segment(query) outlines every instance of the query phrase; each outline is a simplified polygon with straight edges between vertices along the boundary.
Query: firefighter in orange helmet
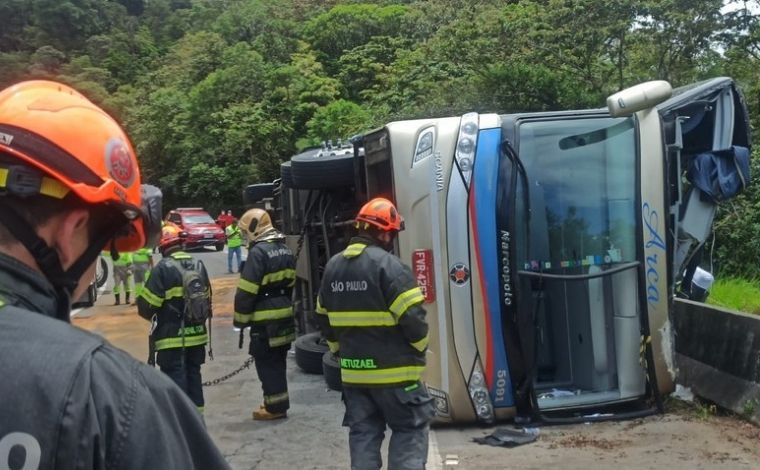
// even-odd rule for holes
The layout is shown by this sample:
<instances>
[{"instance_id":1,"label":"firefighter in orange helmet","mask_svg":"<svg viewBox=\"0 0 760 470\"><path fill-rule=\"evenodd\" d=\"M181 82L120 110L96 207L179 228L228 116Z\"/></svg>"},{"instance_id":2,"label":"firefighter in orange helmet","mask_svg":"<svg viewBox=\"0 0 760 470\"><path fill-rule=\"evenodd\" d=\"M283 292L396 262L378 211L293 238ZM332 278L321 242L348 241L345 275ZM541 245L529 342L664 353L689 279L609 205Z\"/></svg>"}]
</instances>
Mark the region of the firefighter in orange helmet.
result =
<instances>
[{"instance_id":1,"label":"firefighter in orange helmet","mask_svg":"<svg viewBox=\"0 0 760 470\"><path fill-rule=\"evenodd\" d=\"M26 81L0 91L0 358L0 376L13 379L0 381L0 438L8 448L21 447L25 450L11 455L12 467L56 468L226 468L226 464L204 429L200 417L181 391L167 378L134 360L99 337L69 325L70 303L81 296L93 279L100 250L131 251L155 243L160 228L161 192L142 183L135 153L125 133L111 117L72 88L52 81Z\"/></svg>"},{"instance_id":2,"label":"firefighter in orange helmet","mask_svg":"<svg viewBox=\"0 0 760 470\"><path fill-rule=\"evenodd\" d=\"M380 450L386 426L392 430L389 446L388 469L424 469L426 461L429 423L434 415L433 401L421 380L428 341L428 328L423 307L424 297L410 269L390 252L397 233L404 229L404 221L392 202L383 198L375 198L364 205L356 216L356 226L359 232L344 251L332 257L326 266L318 297L317 316L331 351L339 355L345 407L344 425L349 427L349 444L352 468L379 469L382 463Z\"/></svg>"}]
</instances>

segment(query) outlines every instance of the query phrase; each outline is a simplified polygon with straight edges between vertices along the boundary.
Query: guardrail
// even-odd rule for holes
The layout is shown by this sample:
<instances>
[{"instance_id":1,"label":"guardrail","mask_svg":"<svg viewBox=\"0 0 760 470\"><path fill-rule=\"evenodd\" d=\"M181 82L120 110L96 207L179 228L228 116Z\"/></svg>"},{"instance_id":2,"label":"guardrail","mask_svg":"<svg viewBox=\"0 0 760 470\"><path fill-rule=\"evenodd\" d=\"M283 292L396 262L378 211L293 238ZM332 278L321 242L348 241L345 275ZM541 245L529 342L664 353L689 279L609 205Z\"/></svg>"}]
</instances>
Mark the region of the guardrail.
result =
<instances>
[{"instance_id":1,"label":"guardrail","mask_svg":"<svg viewBox=\"0 0 760 470\"><path fill-rule=\"evenodd\" d=\"M675 337L676 364L678 369L677 382L690 388L697 395L746 417L760 425L760 316L752 315L676 298L672 318Z\"/></svg>"}]
</instances>

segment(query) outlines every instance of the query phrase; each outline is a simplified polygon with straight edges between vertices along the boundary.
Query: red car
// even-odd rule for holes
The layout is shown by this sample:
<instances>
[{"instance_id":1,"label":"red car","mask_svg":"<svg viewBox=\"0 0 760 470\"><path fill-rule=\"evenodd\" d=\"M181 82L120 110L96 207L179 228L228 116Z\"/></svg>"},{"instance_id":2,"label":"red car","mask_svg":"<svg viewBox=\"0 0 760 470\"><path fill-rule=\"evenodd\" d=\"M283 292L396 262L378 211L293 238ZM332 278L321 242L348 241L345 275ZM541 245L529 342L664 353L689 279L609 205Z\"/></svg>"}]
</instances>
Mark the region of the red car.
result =
<instances>
[{"instance_id":1,"label":"red car","mask_svg":"<svg viewBox=\"0 0 760 470\"><path fill-rule=\"evenodd\" d=\"M221 251L224 247L226 241L226 237L224 231L203 208L179 208L169 212L166 218L167 223L171 223L187 233L185 248L188 249L199 247L214 246L217 251Z\"/></svg>"}]
</instances>

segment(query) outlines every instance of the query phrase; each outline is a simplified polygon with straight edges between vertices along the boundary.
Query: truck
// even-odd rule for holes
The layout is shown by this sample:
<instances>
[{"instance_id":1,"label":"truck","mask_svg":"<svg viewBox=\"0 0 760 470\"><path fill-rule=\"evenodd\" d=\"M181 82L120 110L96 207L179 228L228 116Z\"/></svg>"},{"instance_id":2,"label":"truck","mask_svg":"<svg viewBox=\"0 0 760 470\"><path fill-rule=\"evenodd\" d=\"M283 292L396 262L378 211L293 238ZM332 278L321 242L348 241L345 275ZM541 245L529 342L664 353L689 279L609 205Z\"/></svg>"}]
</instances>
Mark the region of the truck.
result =
<instances>
[{"instance_id":1,"label":"truck","mask_svg":"<svg viewBox=\"0 0 760 470\"><path fill-rule=\"evenodd\" d=\"M328 259L346 247L353 232L353 217L364 202L379 195L393 201L407 221L392 250L412 269L424 294L430 336L424 380L435 401L439 423L488 423L513 419L518 422L569 422L627 418L662 412L662 396L674 390L673 336L669 316L675 296L689 296L691 280L711 231L717 204L738 194L749 182L750 127L746 103L736 83L726 76L674 89L664 80L642 83L609 96L605 108L568 111L503 114L488 113L392 122L346 141L307 150L286 161L266 203L298 256L295 304L300 333L315 331L314 309L323 269Z\"/></svg>"}]
</instances>

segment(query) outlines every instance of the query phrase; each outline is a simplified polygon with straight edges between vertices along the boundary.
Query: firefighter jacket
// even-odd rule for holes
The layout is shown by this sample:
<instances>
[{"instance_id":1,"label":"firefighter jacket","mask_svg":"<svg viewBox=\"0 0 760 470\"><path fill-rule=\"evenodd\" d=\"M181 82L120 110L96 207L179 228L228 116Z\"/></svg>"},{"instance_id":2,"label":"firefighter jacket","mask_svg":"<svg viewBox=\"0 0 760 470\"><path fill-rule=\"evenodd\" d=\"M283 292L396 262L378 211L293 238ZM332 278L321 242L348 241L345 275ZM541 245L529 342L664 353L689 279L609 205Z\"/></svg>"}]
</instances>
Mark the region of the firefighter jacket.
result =
<instances>
[{"instance_id":1,"label":"firefighter jacket","mask_svg":"<svg viewBox=\"0 0 760 470\"><path fill-rule=\"evenodd\" d=\"M194 262L193 258L185 252L177 251L165 257L151 270L151 274L137 298L138 314L149 321L156 315L156 325L152 336L156 351L178 348L187 347L206 345L208 341L206 324L196 325L183 324L184 310L185 305L182 273L171 260L182 263ZM201 273L201 277L206 280L206 285L211 286L204 268Z\"/></svg>"},{"instance_id":2,"label":"firefighter jacket","mask_svg":"<svg viewBox=\"0 0 760 470\"><path fill-rule=\"evenodd\" d=\"M43 276L15 260L0 253L0 376L6 378L0 382L0 468L73 469L115 468L124 469L224 469L229 468L208 435L195 407L185 395L167 376L135 360L100 337L52 317L59 308L68 311L67 299L62 300Z\"/></svg>"},{"instance_id":3,"label":"firefighter jacket","mask_svg":"<svg viewBox=\"0 0 760 470\"><path fill-rule=\"evenodd\" d=\"M291 251L283 242L281 238L251 243L235 296L234 305L234 326L239 328L252 327L264 327L267 331L270 347L282 346L291 343L295 338L291 293L295 282L295 259Z\"/></svg>"},{"instance_id":4,"label":"firefighter jacket","mask_svg":"<svg viewBox=\"0 0 760 470\"><path fill-rule=\"evenodd\" d=\"M339 353L343 386L394 386L407 385L419 381L425 366L425 353L428 342L428 327L422 305L424 297L410 269L395 256L376 246L370 238L355 237L344 251L332 257L326 266L317 302L317 317L332 351Z\"/></svg>"}]
</instances>

